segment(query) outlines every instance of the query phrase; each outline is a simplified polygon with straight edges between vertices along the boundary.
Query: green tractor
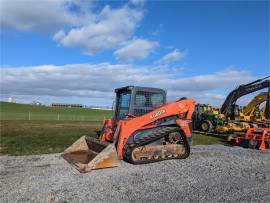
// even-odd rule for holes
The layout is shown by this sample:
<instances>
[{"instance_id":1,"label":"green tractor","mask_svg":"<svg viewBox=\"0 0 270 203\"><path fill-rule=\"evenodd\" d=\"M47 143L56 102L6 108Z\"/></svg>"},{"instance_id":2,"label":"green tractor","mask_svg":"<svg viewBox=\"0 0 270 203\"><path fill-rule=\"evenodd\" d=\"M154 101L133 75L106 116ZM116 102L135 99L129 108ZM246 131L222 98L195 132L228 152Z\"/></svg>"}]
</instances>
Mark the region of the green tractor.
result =
<instances>
[{"instance_id":1,"label":"green tractor","mask_svg":"<svg viewBox=\"0 0 270 203\"><path fill-rule=\"evenodd\" d=\"M193 124L193 129L196 130L201 130L205 132L211 132L215 131L218 126L223 125L224 121L224 120L217 110L210 106L211 105L203 104L196 104L195 110L192 116Z\"/></svg>"}]
</instances>

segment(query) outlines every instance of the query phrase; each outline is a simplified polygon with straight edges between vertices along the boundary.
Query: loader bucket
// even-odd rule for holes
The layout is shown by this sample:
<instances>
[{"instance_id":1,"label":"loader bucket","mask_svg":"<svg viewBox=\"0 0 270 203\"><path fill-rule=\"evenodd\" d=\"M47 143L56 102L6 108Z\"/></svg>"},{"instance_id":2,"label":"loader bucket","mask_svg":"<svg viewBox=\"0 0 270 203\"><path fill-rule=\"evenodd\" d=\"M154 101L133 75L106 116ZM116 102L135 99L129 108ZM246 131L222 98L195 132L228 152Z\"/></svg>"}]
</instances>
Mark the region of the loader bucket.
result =
<instances>
[{"instance_id":1,"label":"loader bucket","mask_svg":"<svg viewBox=\"0 0 270 203\"><path fill-rule=\"evenodd\" d=\"M62 156L70 163L75 166L76 169L81 172L90 172L91 170L98 169L106 168L115 167L119 165L119 160L113 143L101 142L98 140L94 138L83 136L75 142L69 147L65 150Z\"/></svg>"}]
</instances>

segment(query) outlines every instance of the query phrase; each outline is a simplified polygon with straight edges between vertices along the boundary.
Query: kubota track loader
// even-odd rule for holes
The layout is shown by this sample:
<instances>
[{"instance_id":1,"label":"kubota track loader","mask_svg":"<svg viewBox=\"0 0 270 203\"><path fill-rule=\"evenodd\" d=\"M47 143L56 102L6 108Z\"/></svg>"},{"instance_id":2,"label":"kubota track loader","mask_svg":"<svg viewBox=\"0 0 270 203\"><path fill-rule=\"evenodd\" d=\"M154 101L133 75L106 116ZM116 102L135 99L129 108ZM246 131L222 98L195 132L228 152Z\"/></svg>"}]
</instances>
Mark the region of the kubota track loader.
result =
<instances>
[{"instance_id":1,"label":"kubota track loader","mask_svg":"<svg viewBox=\"0 0 270 203\"><path fill-rule=\"evenodd\" d=\"M113 167L118 166L120 158L128 162L134 164L142 164L171 159L183 159L188 157L190 153L191 129L191 118L195 105L195 101L184 98L177 101L166 104L166 93L163 89L130 86L115 89L116 95L116 102L113 119L109 119L105 120L98 140L90 137L83 136L63 152L63 157L77 168L81 172L88 172L94 169Z\"/></svg>"}]
</instances>

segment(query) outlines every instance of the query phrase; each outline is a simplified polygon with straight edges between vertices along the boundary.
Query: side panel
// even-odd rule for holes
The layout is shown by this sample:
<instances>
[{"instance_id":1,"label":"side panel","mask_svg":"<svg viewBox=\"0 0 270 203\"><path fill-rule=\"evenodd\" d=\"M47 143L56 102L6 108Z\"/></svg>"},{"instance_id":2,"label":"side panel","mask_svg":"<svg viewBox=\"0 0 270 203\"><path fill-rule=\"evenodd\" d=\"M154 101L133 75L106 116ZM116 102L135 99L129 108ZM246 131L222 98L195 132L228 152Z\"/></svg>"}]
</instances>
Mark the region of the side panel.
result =
<instances>
[{"instance_id":1,"label":"side panel","mask_svg":"<svg viewBox=\"0 0 270 203\"><path fill-rule=\"evenodd\" d=\"M191 132L192 131L188 130L189 122L191 122L191 117L194 110L195 105L195 101L193 100L180 100L180 101L169 103L157 109L142 116L130 119L126 119L121 121L120 120L118 124L119 126L120 124L121 128L118 132L115 133L114 138L118 137L117 150L117 151L119 158L122 158L122 153L124 144L125 144L129 137L131 135L136 131L140 129L144 128L148 125L160 119L172 116L177 115L185 122L179 121L178 125L182 128L188 138L189 137L191 136Z\"/></svg>"}]
</instances>

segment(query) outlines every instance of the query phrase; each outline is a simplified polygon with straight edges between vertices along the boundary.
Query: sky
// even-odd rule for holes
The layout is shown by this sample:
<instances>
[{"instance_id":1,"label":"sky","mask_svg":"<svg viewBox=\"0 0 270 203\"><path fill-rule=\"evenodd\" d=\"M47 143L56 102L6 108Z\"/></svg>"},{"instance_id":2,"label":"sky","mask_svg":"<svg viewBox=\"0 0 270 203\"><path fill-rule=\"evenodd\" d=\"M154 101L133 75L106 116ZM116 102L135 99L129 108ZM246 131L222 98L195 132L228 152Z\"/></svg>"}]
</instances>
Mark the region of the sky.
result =
<instances>
[{"instance_id":1,"label":"sky","mask_svg":"<svg viewBox=\"0 0 270 203\"><path fill-rule=\"evenodd\" d=\"M130 85L157 87L167 90L168 100L174 100L184 96L195 99L198 103L207 103L217 106L221 105L230 91L239 85L270 75L269 56L269 1L146 1L140 0L118 1L57 0L33 0L0 0L0 46L1 100L6 100L10 97L14 97L18 102L27 103L37 101L47 104L54 102L77 103L87 105L110 106L114 99L114 88ZM249 98L243 97L239 102L243 105Z\"/></svg>"}]
</instances>

